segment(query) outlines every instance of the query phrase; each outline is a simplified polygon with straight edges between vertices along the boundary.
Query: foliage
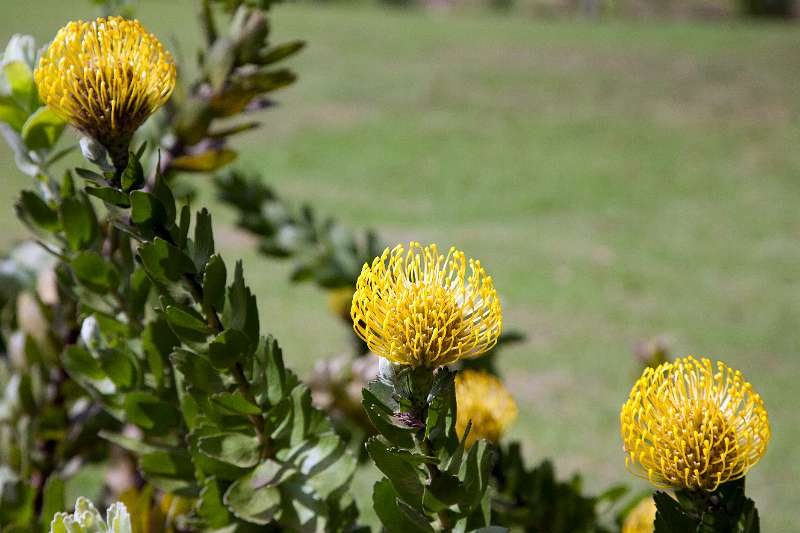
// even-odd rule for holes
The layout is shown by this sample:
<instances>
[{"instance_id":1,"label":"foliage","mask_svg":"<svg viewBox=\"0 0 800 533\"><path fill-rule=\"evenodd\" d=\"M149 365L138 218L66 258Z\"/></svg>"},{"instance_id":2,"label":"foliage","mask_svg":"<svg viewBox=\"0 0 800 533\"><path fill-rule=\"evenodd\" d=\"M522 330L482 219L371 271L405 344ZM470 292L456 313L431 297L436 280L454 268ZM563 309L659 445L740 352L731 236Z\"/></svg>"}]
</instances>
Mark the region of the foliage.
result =
<instances>
[{"instance_id":1,"label":"foliage","mask_svg":"<svg viewBox=\"0 0 800 533\"><path fill-rule=\"evenodd\" d=\"M389 532L473 530L487 527L491 524L489 483L493 454L491 446L483 439L466 451L466 435L456 435L456 403L454 381L455 373L442 366L435 373L431 369L407 367L386 363L379 378L363 391L363 407L380 434L367 440L366 448L374 463L386 477L375 484L373 496L375 510L383 525Z\"/></svg>"},{"instance_id":2,"label":"foliage","mask_svg":"<svg viewBox=\"0 0 800 533\"><path fill-rule=\"evenodd\" d=\"M721 533L756 533L760 532L758 512L753 501L745 496L744 491L745 482L744 477L721 485L717 490L711 492L676 490L674 498L664 492L658 492L654 495L657 511L655 522L655 533L690 532L702 532L711 531Z\"/></svg>"},{"instance_id":3,"label":"foliage","mask_svg":"<svg viewBox=\"0 0 800 533\"><path fill-rule=\"evenodd\" d=\"M193 192L177 179L182 172L214 172L237 157L228 139L258 123L219 124L270 104L267 94L294 81L294 73L273 66L303 47L298 41L272 46L266 11L271 1L205 1L200 3L205 43L199 54L199 78L182 86L143 135L147 141L118 157L119 139L83 138L79 147L89 165L54 174L52 166L71 149L56 150L65 123L41 104L33 75L37 55L31 38L15 36L3 57L0 108L3 135L14 151L19 169L35 178L34 189L23 191L15 207L49 261L22 246L5 261L1 295L3 355L0 360L0 526L5 531L100 531L358 531L359 514L348 488L358 462L347 446L367 436L365 451L385 477L374 485L372 504L386 531L499 531L498 525L529 530L605 532L597 507L618 500L625 491L618 486L595 498L581 494L579 478L558 482L548 461L529 471L517 444L496 448L486 440L470 441L470 426L457 430L456 369L396 365L382 359L379 377L362 390L363 411L343 410L345 421L361 417L362 433L348 436L312 403L311 391L286 367L277 340L261 332L257 301L246 283L241 261L231 268L216 250L211 214L205 208L193 213L188 204ZM351 289L361 265L381 253L373 233L358 239L329 219L320 221L309 206L295 214L255 178L232 172L216 179L223 198L240 210L240 225L260 236L263 254L295 259L294 281L313 280L324 288ZM741 480L724 484L713 494L678 493L677 502L657 493L657 530L758 531L758 516ZM122 503L110 507L106 524L88 499L79 498L73 515L58 512L79 494L99 501L113 494L131 503L132 518ZM367 377L353 365L344 387ZM222 12L230 15L226 31L218 30Z\"/></svg>"},{"instance_id":4,"label":"foliage","mask_svg":"<svg viewBox=\"0 0 800 533\"><path fill-rule=\"evenodd\" d=\"M17 166L22 172L32 177L45 175L49 167L69 152L70 148L54 152L53 148L58 140L66 123L41 103L33 75L38 57L36 45L31 36L15 35L10 40L0 61L0 133L14 153ZM47 212L40 209L33 209L39 216L48 216Z\"/></svg>"},{"instance_id":5,"label":"foliage","mask_svg":"<svg viewBox=\"0 0 800 533\"><path fill-rule=\"evenodd\" d=\"M91 422L90 431L132 455L144 480L161 490L193 499L192 527L217 527L221 525L279 523L288 528L337 531L349 528L355 517L346 489L356 463L323 414L312 407L309 392L285 366L276 340L260 335L257 304L244 279L241 263L230 269L215 251L210 213L197 211L192 234L190 207L179 205L164 175L156 169L148 181L142 160L143 148L131 154L126 167L111 171L104 144L89 138L81 140L82 153L98 169L76 168L83 184L76 182L72 170L56 181L46 172L53 159L49 154L64 126L45 136L25 135L40 110L31 70L35 63L30 38L14 41L4 59L11 89L3 110L17 122L3 127L23 169L39 177L39 190L24 191L16 208L57 262L58 292L66 296L54 303L60 313L66 313L74 327L51 348L48 361L30 347L13 374L2 373L9 393L6 404L9 449L3 479L4 506L0 523L28 530L37 514L45 524L52 510L65 507L64 464L71 458L87 470L94 446L102 463L109 460L107 445L63 439L69 450L53 453L70 426L79 438L84 425L70 419L74 413ZM275 53L266 47L266 20L262 12L241 6L231 24L244 24L216 59L205 59L205 83L210 86L208 127L217 116L228 116L275 87L273 74L260 68L292 53L298 46ZM69 388L70 396L45 386L42 409L61 406L53 420L35 416L40 382L29 370L40 361L43 376ZM166 161L165 169L187 168L207 156L208 151ZM48 421L55 426L46 437L30 431ZM82 488L85 494L100 495L102 476L96 489ZM215 133L222 140L234 132ZM28 479L40 480L41 485L28 485ZM35 331L51 331L42 323ZM283 71L286 83L294 78Z\"/></svg>"},{"instance_id":6,"label":"foliage","mask_svg":"<svg viewBox=\"0 0 800 533\"><path fill-rule=\"evenodd\" d=\"M516 527L529 531L547 531L553 533L605 533L612 530L600 524L597 508L600 504L617 502L628 490L623 486L612 487L599 497L593 497L582 494L582 482L577 474L567 482L556 480L553 463L548 460L531 469L526 466L522 457L520 444L515 442L498 449L498 459L493 468L496 492L492 502L493 519L496 524L511 528Z\"/></svg>"},{"instance_id":7,"label":"foliage","mask_svg":"<svg viewBox=\"0 0 800 533\"><path fill-rule=\"evenodd\" d=\"M375 232L368 230L356 234L330 217L322 217L309 205L303 205L298 211L293 209L256 175L250 175L234 170L218 176L215 181L220 199L238 212L238 226L258 237L259 252L269 257L292 259L294 263L290 280L295 282L312 281L322 288L355 288L355 283L363 265L382 253L385 245Z\"/></svg>"}]
</instances>

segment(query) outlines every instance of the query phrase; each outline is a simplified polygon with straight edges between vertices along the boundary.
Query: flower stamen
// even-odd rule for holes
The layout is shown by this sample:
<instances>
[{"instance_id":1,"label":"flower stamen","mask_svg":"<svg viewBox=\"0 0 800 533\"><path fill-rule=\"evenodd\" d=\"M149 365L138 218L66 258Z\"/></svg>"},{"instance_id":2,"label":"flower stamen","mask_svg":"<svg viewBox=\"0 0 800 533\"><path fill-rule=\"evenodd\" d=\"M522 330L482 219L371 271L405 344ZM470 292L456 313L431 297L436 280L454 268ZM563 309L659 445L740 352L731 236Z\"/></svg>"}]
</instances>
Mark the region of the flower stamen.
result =
<instances>
[{"instance_id":1,"label":"flower stamen","mask_svg":"<svg viewBox=\"0 0 800 533\"><path fill-rule=\"evenodd\" d=\"M771 434L767 414L762 401L739 371L734 371L721 362L716 362L716 373L710 360L703 358L698 360L690 356L671 363L665 363L656 368L647 368L634 386L621 412L621 433L627 455L626 466L636 475L647 478L659 488L671 487L713 492L723 483L743 477L764 454Z\"/></svg>"},{"instance_id":2,"label":"flower stamen","mask_svg":"<svg viewBox=\"0 0 800 533\"><path fill-rule=\"evenodd\" d=\"M129 144L133 134L149 116L169 99L176 83L176 68L171 54L165 51L157 38L145 30L137 20L127 20L120 17L99 18L92 22L74 21L61 28L40 60L34 76L42 101L56 113L84 133L92 137L107 148L118 168L127 162Z\"/></svg>"},{"instance_id":3,"label":"flower stamen","mask_svg":"<svg viewBox=\"0 0 800 533\"><path fill-rule=\"evenodd\" d=\"M387 249L369 265L365 264L359 277L351 308L355 333L364 340L373 352L396 363L413 366L435 367L452 363L460 359L477 357L492 348L496 343L502 328L501 306L490 276L486 274L479 261L466 258L463 252L451 248L447 256L440 255L435 244L425 247L412 242L407 253L401 244L391 250ZM467 278L466 267L470 266L471 274Z\"/></svg>"}]
</instances>

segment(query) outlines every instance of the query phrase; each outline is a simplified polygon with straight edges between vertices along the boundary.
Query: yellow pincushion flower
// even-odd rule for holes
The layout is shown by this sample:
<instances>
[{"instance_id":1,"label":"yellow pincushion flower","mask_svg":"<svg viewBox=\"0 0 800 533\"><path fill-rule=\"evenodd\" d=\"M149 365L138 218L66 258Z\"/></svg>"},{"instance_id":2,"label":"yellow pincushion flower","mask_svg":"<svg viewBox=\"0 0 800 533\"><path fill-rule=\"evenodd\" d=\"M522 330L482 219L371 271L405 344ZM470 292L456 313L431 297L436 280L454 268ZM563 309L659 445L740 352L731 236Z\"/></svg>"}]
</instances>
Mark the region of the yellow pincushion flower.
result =
<instances>
[{"instance_id":1,"label":"yellow pincushion flower","mask_svg":"<svg viewBox=\"0 0 800 533\"><path fill-rule=\"evenodd\" d=\"M639 502L628 514L624 521L622 528L622 533L654 533L654 525L657 509L654 501L652 497L647 497Z\"/></svg>"},{"instance_id":2,"label":"yellow pincushion flower","mask_svg":"<svg viewBox=\"0 0 800 533\"><path fill-rule=\"evenodd\" d=\"M41 99L55 112L74 126L106 146L116 163L127 158L128 145L133 134L151 114L167 101L173 91L176 80L176 68L171 54L164 50L157 38L146 31L138 21L109 16L90 22L74 21L61 28L39 62L34 74Z\"/></svg>"},{"instance_id":3,"label":"yellow pincushion flower","mask_svg":"<svg viewBox=\"0 0 800 533\"><path fill-rule=\"evenodd\" d=\"M352 302L351 313L355 331L374 353L396 363L417 367L431 368L452 363L464 358L475 358L495 346L502 329L501 306L491 277L486 274L479 261L466 258L463 252L451 248L447 256L441 255L435 245L423 247L418 243L411 242L407 251L400 244L390 252L388 248L369 265L365 264L358 279Z\"/></svg>"},{"instance_id":4,"label":"yellow pincushion flower","mask_svg":"<svg viewBox=\"0 0 800 533\"><path fill-rule=\"evenodd\" d=\"M485 371L463 370L456 375L455 382L457 409L456 429L460 437L464 432L467 424L471 419L472 425L465 444L467 448L482 438L496 443L516 418L518 412L516 403L509 392L497 377Z\"/></svg>"},{"instance_id":5,"label":"yellow pincushion flower","mask_svg":"<svg viewBox=\"0 0 800 533\"><path fill-rule=\"evenodd\" d=\"M720 361L713 365L709 359L698 360L690 356L654 368L647 368L634 386L621 412L621 433L627 455L625 464L634 474L647 478L656 486L709 491L714 491L723 483L743 477L747 472L765 453L770 436L768 417L761 398L739 372L733 370Z\"/></svg>"}]
</instances>

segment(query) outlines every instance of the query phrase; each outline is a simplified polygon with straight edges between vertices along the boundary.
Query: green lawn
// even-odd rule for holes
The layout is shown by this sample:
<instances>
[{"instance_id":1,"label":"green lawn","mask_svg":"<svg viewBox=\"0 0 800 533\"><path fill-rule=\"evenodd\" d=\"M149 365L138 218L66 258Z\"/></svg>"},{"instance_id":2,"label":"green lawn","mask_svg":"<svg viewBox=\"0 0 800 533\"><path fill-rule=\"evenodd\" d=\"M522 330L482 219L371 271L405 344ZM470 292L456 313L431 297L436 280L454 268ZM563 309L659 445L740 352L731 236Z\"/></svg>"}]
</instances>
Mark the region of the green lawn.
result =
<instances>
[{"instance_id":1,"label":"green lawn","mask_svg":"<svg viewBox=\"0 0 800 533\"><path fill-rule=\"evenodd\" d=\"M310 202L355 227L373 226L391 241L411 239L457 245L483 261L502 293L508 325L526 331L529 341L505 352L500 364L522 409L512 437L523 438L531 459L554 455L563 474L582 469L591 490L631 477L624 470L617 413L631 386L635 367L630 348L638 339L660 333L670 338L676 351L718 357L741 369L765 399L775 434L763 462L749 475L749 492L761 509L765 532L795 531L800 494L793 489L800 476L796 442L800 438L797 383L800 376L800 214L800 35L796 26L654 22L577 22L528 20L472 15L446 17L423 13L293 5L278 7L273 27L282 38L306 38L311 45L294 64L302 81L282 95L283 106L266 115L266 129L245 139L241 163L262 172L289 200ZM255 255L249 240L231 230L231 213L216 207L227 257L243 256L250 281L258 292L264 328L277 334L292 364L305 373L318 357L345 348L347 332L325 310L324 297L312 288L285 285L286 265L273 265ZM0 41L21 30L46 39L67 17L89 16L85 2L34 0L3 7L16 13L0 19ZM25 234L11 212L15 193L23 185L4 146L0 148L2 246ZM167 37L195 22L184 1L167 8L152 0L141 2L140 17L151 30ZM184 54L191 58L189 42L179 34Z\"/></svg>"}]
</instances>

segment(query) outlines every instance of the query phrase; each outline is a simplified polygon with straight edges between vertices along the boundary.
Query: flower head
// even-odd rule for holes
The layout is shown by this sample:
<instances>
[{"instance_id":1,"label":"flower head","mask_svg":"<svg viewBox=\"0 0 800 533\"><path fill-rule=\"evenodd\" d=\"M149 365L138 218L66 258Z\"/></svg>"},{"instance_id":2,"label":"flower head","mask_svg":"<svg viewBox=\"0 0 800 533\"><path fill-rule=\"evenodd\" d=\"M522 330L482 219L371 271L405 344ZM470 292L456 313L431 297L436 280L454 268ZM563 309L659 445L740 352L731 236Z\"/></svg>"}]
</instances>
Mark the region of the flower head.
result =
<instances>
[{"instance_id":1,"label":"flower head","mask_svg":"<svg viewBox=\"0 0 800 533\"><path fill-rule=\"evenodd\" d=\"M357 335L364 340L373 352L396 363L418 367L435 367L452 363L464 358L474 358L484 353L495 345L502 328L501 306L491 278L486 274L479 261L466 258L463 252L451 248L447 256L441 255L435 244L424 247L412 241L407 252L401 244L389 252L388 248L369 265L365 264L359 277L352 302L351 315Z\"/></svg>"},{"instance_id":2,"label":"flower head","mask_svg":"<svg viewBox=\"0 0 800 533\"><path fill-rule=\"evenodd\" d=\"M496 443L516 418L518 410L515 401L503 384L497 377L485 371L463 370L456 375L455 382L457 409L456 431L462 436L467 425L471 419L472 425L465 444L468 448L478 440L485 439Z\"/></svg>"},{"instance_id":3,"label":"flower head","mask_svg":"<svg viewBox=\"0 0 800 533\"><path fill-rule=\"evenodd\" d=\"M768 416L760 397L740 373L719 362L714 366L710 360L703 358L698 360L690 356L654 368L647 368L634 386L621 412L621 433L627 455L625 464L634 474L648 478L655 486L714 491L722 483L740 478L764 455L770 436Z\"/></svg>"},{"instance_id":4,"label":"flower head","mask_svg":"<svg viewBox=\"0 0 800 533\"><path fill-rule=\"evenodd\" d=\"M153 112L166 102L174 89L176 78L176 68L171 54L164 50L157 38L146 31L138 21L109 16L90 22L74 21L61 28L39 62L34 74L41 99L55 112L74 126L103 144L111 153L124 152L126 158L131 136Z\"/></svg>"},{"instance_id":5,"label":"flower head","mask_svg":"<svg viewBox=\"0 0 800 533\"><path fill-rule=\"evenodd\" d=\"M657 510L653 498L648 496L640 501L628 514L623 522L622 533L654 533L654 524Z\"/></svg>"}]
</instances>

